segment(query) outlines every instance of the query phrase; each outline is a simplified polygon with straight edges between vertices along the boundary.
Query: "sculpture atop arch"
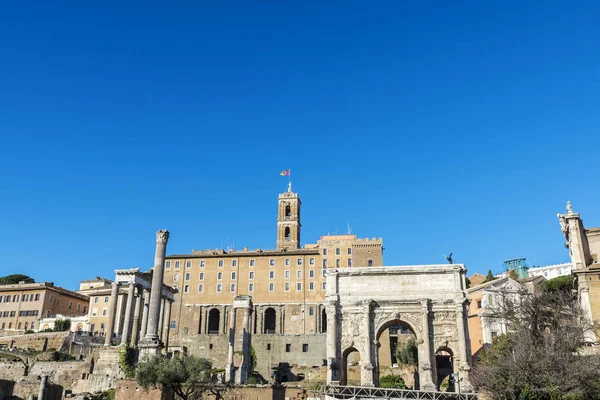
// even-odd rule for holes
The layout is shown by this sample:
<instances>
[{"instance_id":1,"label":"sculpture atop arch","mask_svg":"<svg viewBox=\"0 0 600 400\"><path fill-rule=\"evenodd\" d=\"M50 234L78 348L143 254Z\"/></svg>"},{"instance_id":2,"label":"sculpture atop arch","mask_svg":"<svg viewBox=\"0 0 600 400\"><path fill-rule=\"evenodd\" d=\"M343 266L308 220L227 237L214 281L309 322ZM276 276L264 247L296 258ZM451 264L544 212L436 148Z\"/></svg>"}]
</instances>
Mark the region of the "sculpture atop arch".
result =
<instances>
[{"instance_id":1,"label":"sculpture atop arch","mask_svg":"<svg viewBox=\"0 0 600 400\"><path fill-rule=\"evenodd\" d=\"M465 391L473 390L469 380L470 362L469 343L466 307L468 302L467 298L464 266L459 264L366 268L330 269L327 276L326 306L327 310L327 336L328 384L347 384L345 357L349 352L357 351L360 355L361 386L379 386L379 361L380 337L387 328L395 324L410 328L415 336L418 352L418 382L421 390L434 390L439 387L448 369L448 357L444 357L443 375L438 376L436 353L441 349L450 354L453 372L459 373L461 389Z\"/></svg>"}]
</instances>

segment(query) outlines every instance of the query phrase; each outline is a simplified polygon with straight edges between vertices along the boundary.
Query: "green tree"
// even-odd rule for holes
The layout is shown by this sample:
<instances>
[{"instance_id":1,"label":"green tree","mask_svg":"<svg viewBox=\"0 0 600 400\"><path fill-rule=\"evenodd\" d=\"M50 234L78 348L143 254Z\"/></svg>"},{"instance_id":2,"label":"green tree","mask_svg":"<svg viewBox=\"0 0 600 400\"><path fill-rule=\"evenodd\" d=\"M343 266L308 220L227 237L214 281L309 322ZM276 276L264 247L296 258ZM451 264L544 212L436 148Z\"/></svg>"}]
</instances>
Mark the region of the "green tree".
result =
<instances>
[{"instance_id":1,"label":"green tree","mask_svg":"<svg viewBox=\"0 0 600 400\"><path fill-rule=\"evenodd\" d=\"M466 285L467 288L470 288L472 283L471 284L471 280L467 277L465 277Z\"/></svg>"},{"instance_id":2,"label":"green tree","mask_svg":"<svg viewBox=\"0 0 600 400\"><path fill-rule=\"evenodd\" d=\"M386 388L405 389L406 387L405 383L402 377L401 377L397 375L385 375L380 378L380 385L378 385L382 388Z\"/></svg>"},{"instance_id":3,"label":"green tree","mask_svg":"<svg viewBox=\"0 0 600 400\"><path fill-rule=\"evenodd\" d=\"M488 270L488 272L486 278L483 283L489 282L494 280L496 279L493 274L491 270Z\"/></svg>"},{"instance_id":4,"label":"green tree","mask_svg":"<svg viewBox=\"0 0 600 400\"><path fill-rule=\"evenodd\" d=\"M66 331L70 329L71 325L71 320L68 318L64 319L56 319L54 327L54 331L59 332Z\"/></svg>"},{"instance_id":5,"label":"green tree","mask_svg":"<svg viewBox=\"0 0 600 400\"><path fill-rule=\"evenodd\" d=\"M574 278L570 275L562 276L551 279L543 282L541 287L544 292L551 293L563 292L567 293L571 293L574 288Z\"/></svg>"},{"instance_id":6,"label":"green tree","mask_svg":"<svg viewBox=\"0 0 600 400\"><path fill-rule=\"evenodd\" d=\"M169 359L158 357L154 357L138 364L136 371L136 381L144 388L156 387L165 390L170 390L179 398L185 400L200 400L210 397L216 399L222 399L224 394L230 387L219 383L213 378L214 372L211 362L206 359L189 356Z\"/></svg>"},{"instance_id":7,"label":"green tree","mask_svg":"<svg viewBox=\"0 0 600 400\"><path fill-rule=\"evenodd\" d=\"M490 320L499 318L508 323L510 327L510 333L495 338L491 346L483 351L479 361L474 364L471 380L478 391L487 393L493 399L546 400L580 400L600 398L600 376L597 372L600 368L600 356L588 354L586 342L587 333L594 329L594 325L586 323L577 300L569 291L543 292L534 295L524 291L518 297L510 298L506 295L496 303L499 307L498 312L488 316Z\"/></svg>"},{"instance_id":8,"label":"green tree","mask_svg":"<svg viewBox=\"0 0 600 400\"><path fill-rule=\"evenodd\" d=\"M418 358L418 351L415 340L414 338L410 338L404 345L398 346L396 353L396 356L400 364L410 366L416 366Z\"/></svg>"},{"instance_id":9,"label":"green tree","mask_svg":"<svg viewBox=\"0 0 600 400\"><path fill-rule=\"evenodd\" d=\"M22 281L26 283L35 283L34 279L26 275L18 274L11 274L13 275L9 275L1 277L0 278L0 285L17 284Z\"/></svg>"}]
</instances>

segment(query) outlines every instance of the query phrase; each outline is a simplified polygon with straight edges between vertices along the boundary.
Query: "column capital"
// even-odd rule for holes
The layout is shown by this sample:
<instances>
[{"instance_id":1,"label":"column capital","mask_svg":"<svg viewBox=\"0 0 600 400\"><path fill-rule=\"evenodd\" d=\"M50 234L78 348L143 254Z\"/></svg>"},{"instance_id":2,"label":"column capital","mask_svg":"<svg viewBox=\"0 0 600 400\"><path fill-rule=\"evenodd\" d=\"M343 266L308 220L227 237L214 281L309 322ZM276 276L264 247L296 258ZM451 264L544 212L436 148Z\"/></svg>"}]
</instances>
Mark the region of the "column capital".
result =
<instances>
[{"instance_id":1,"label":"column capital","mask_svg":"<svg viewBox=\"0 0 600 400\"><path fill-rule=\"evenodd\" d=\"M166 245L168 241L169 237L170 234L168 230L164 229L166 230L161 230L157 231L156 236L156 244L162 244Z\"/></svg>"}]
</instances>

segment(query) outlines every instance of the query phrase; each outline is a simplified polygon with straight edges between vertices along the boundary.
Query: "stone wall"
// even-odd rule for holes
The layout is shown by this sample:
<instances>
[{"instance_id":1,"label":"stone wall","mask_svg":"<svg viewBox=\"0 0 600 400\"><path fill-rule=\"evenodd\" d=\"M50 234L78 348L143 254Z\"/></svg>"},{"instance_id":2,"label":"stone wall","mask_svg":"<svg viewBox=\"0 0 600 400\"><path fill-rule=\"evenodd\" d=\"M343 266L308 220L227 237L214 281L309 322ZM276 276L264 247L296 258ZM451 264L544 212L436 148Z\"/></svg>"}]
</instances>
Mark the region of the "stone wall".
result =
<instances>
[{"instance_id":1,"label":"stone wall","mask_svg":"<svg viewBox=\"0 0 600 400\"><path fill-rule=\"evenodd\" d=\"M321 399L320 394L307 391L301 388L287 387L280 387L243 387L233 388L225 393L224 400L289 400L312 399ZM159 389L144 390L132 380L120 380L116 382L115 400L172 400L173 396L167 393L163 395ZM207 396L206 400L216 400L214 396Z\"/></svg>"},{"instance_id":2,"label":"stone wall","mask_svg":"<svg viewBox=\"0 0 600 400\"><path fill-rule=\"evenodd\" d=\"M44 333L36 333L24 335L5 336L0 338L0 346L3 345L7 347L15 347L21 349L32 349L38 351L44 351L48 349L53 349L60 350L69 337L69 332L48 332Z\"/></svg>"},{"instance_id":3,"label":"stone wall","mask_svg":"<svg viewBox=\"0 0 600 400\"><path fill-rule=\"evenodd\" d=\"M281 377L286 375L288 381L297 381L296 367L320 367L325 364L326 354L326 334L289 335L267 334L256 334L251 336L251 343L255 350L257 361L256 371L266 379L270 380L272 369L280 364L289 364L289 371L281 371ZM188 354L211 360L215 368L224 368L227 362L228 350L228 340L227 335L222 334L218 335L209 335L187 336L181 344L186 347ZM289 352L286 351L286 345L290 345ZM306 352L303 346L307 345Z\"/></svg>"}]
</instances>

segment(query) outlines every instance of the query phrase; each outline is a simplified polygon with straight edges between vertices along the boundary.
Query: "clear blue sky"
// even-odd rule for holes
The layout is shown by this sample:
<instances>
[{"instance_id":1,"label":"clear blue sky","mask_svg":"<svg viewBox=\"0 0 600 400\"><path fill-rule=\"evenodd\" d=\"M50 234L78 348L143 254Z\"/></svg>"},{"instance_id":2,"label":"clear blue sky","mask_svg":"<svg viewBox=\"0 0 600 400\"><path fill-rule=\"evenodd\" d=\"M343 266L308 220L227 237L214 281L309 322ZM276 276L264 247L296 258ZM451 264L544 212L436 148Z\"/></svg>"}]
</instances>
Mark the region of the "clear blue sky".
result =
<instances>
[{"instance_id":1,"label":"clear blue sky","mask_svg":"<svg viewBox=\"0 0 600 400\"><path fill-rule=\"evenodd\" d=\"M598 164L600 111L600 7L597 2L512 2L334 1L259 1L219 2L68 2L55 7L42 2L5 2L0 13L0 121L1 144L0 223L1 274L23 273L75 289L78 281L99 276L112 277L114 268L151 267L156 229L171 230L168 254L227 245L228 238L239 248L274 248L276 237L276 200L288 182L278 172L291 167L293 184L303 201L303 243L314 243L322 234L345 232L348 220L357 236L384 238L386 265L441 263L449 251L472 272L499 271L503 259L526 256L533 265L568 261L556 215L570 199L588 226L600 226Z\"/></svg>"}]
</instances>

